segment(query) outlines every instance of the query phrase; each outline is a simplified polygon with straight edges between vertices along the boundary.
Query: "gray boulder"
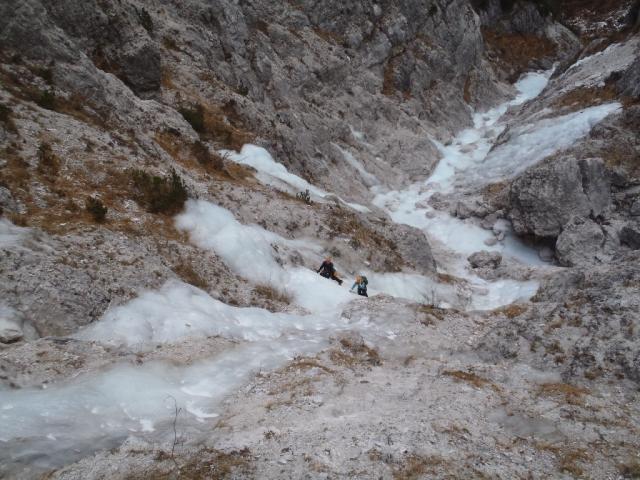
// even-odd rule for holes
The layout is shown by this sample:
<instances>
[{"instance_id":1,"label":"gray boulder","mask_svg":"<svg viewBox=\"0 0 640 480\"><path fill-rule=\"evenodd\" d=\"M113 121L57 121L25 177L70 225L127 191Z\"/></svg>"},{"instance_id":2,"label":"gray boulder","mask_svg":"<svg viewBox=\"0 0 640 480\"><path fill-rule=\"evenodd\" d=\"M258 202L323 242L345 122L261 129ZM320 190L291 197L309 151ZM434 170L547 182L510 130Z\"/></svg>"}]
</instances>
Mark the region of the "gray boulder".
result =
<instances>
[{"instance_id":1,"label":"gray boulder","mask_svg":"<svg viewBox=\"0 0 640 480\"><path fill-rule=\"evenodd\" d=\"M587 265L595 262L599 252L601 252L605 239L605 235L601 227L591 220L578 217L574 217L564 228L557 240L556 245L556 255L561 265L569 267Z\"/></svg>"},{"instance_id":2,"label":"gray boulder","mask_svg":"<svg viewBox=\"0 0 640 480\"><path fill-rule=\"evenodd\" d=\"M640 98L640 58L638 58L631 66L630 68L626 70L616 84L617 87L624 96L635 98Z\"/></svg>"},{"instance_id":3,"label":"gray boulder","mask_svg":"<svg viewBox=\"0 0 640 480\"><path fill-rule=\"evenodd\" d=\"M634 250L640 250L640 224L636 223L631 223L626 225L621 229L620 234L620 242L625 245Z\"/></svg>"},{"instance_id":4,"label":"gray boulder","mask_svg":"<svg viewBox=\"0 0 640 480\"><path fill-rule=\"evenodd\" d=\"M144 97L160 90L162 73L161 68L161 57L159 49L155 45L150 44L144 44L139 48L126 55L121 61L122 77L124 81L132 90L137 96Z\"/></svg>"},{"instance_id":5,"label":"gray boulder","mask_svg":"<svg viewBox=\"0 0 640 480\"><path fill-rule=\"evenodd\" d=\"M22 321L18 313L12 308L0 304L0 343L11 343L20 340L24 335L21 327Z\"/></svg>"},{"instance_id":6,"label":"gray boulder","mask_svg":"<svg viewBox=\"0 0 640 480\"><path fill-rule=\"evenodd\" d=\"M473 268L488 268L495 269L501 264L502 260L502 255L497 252L484 251L480 251L475 253L468 257L468 260L472 267Z\"/></svg>"},{"instance_id":7,"label":"gray boulder","mask_svg":"<svg viewBox=\"0 0 640 480\"><path fill-rule=\"evenodd\" d=\"M510 209L508 214L513 224L514 230L521 235L532 235L542 238L557 238L564 226L574 216L586 217L603 215L611 204L610 182L603 163L600 159L575 160L574 156L554 159L532 167L526 171L512 183L509 198Z\"/></svg>"}]
</instances>

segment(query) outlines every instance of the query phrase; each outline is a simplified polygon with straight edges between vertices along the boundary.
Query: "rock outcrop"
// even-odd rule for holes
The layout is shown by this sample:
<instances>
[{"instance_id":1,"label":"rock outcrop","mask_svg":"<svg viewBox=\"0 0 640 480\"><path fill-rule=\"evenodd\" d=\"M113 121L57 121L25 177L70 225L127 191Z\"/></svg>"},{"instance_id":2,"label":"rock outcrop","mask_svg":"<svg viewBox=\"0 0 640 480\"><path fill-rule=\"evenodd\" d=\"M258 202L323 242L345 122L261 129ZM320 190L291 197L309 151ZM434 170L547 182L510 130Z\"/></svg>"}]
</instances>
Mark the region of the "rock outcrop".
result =
<instances>
[{"instance_id":1,"label":"rock outcrop","mask_svg":"<svg viewBox=\"0 0 640 480\"><path fill-rule=\"evenodd\" d=\"M602 161L598 159L577 160L572 157L556 157L530 168L511 184L509 217L516 232L521 235L531 235L541 238L557 238L563 228L573 216L596 217L603 215L607 210L611 202L610 189L610 182Z\"/></svg>"},{"instance_id":2,"label":"rock outcrop","mask_svg":"<svg viewBox=\"0 0 640 480\"><path fill-rule=\"evenodd\" d=\"M502 256L499 252L481 251L475 253L468 257L468 260L472 268L488 268L495 269L501 264L502 260Z\"/></svg>"}]
</instances>

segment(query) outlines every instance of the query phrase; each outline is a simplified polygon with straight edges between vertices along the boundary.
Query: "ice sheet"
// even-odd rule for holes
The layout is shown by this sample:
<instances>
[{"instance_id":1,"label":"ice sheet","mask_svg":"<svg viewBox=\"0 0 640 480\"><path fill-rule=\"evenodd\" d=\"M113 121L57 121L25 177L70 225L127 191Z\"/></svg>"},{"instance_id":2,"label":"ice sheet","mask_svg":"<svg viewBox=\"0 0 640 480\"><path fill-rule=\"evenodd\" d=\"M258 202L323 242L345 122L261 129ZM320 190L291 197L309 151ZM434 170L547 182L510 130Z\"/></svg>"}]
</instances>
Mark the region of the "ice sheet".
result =
<instances>
[{"instance_id":1,"label":"ice sheet","mask_svg":"<svg viewBox=\"0 0 640 480\"><path fill-rule=\"evenodd\" d=\"M234 151L226 150L222 150L221 153L234 162L250 166L257 170L259 180L264 183L294 193L309 190L310 194L319 198L324 198L333 195L311 184L297 175L291 173L281 164L276 162L267 150L261 147L249 144L245 144L239 153ZM359 204L345 201L340 199L345 204L357 211L364 212L369 212L368 208Z\"/></svg>"}]
</instances>

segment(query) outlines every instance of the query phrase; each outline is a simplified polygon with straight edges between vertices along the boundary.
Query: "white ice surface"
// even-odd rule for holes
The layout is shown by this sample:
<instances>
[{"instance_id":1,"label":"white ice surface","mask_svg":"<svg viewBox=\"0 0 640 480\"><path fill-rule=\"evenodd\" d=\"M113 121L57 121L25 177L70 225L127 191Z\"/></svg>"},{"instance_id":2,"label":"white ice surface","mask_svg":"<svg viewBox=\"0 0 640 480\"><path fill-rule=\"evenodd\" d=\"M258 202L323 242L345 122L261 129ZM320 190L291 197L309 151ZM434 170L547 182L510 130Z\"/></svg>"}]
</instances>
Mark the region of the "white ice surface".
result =
<instances>
[{"instance_id":1,"label":"white ice surface","mask_svg":"<svg viewBox=\"0 0 640 480\"><path fill-rule=\"evenodd\" d=\"M552 72L527 74L516 85L518 93L515 99L488 111L474 114L474 126L459 133L448 146L435 142L443 157L426 181L409 186L405 190L384 192L374 186L373 190L377 193L373 201L375 205L387 211L395 222L407 224L423 230L431 241L435 251L448 252L446 256L446 271L468 280L474 291L469 308L489 309L532 296L537 288L537 283L508 281L487 282L468 271L466 257L480 250L498 251L527 264L541 264L537 253L521 243L511 232L509 228L505 228L506 239L493 246L486 246L485 241L495 238L493 232L484 229L470 219L462 220L428 206L428 201L434 193L450 193L462 185L480 185L486 168L485 162L494 142L506 126L499 121L510 107L520 105L540 94L547 84ZM517 169L511 157L511 167Z\"/></svg>"},{"instance_id":2,"label":"white ice surface","mask_svg":"<svg viewBox=\"0 0 640 480\"><path fill-rule=\"evenodd\" d=\"M222 150L221 153L234 162L250 166L258 172L258 180L267 185L271 185L282 190L295 193L307 190L309 190L310 194L318 198L324 198L333 195L309 183L305 180L298 176L289 172L282 164L276 162L267 150L261 147L249 144L245 144L239 153L231 150ZM347 202L340 199L345 204L357 211L364 212L369 212L368 208L360 204Z\"/></svg>"},{"instance_id":3,"label":"white ice surface","mask_svg":"<svg viewBox=\"0 0 640 480\"><path fill-rule=\"evenodd\" d=\"M482 183L494 182L501 179L515 176L549 156L571 147L575 142L584 137L591 131L592 127L608 116L621 111L622 105L616 102L592 107L565 115L541 120L533 124L522 126L510 132L510 137L507 142L498 146L484 159L479 163L478 170Z\"/></svg>"}]
</instances>

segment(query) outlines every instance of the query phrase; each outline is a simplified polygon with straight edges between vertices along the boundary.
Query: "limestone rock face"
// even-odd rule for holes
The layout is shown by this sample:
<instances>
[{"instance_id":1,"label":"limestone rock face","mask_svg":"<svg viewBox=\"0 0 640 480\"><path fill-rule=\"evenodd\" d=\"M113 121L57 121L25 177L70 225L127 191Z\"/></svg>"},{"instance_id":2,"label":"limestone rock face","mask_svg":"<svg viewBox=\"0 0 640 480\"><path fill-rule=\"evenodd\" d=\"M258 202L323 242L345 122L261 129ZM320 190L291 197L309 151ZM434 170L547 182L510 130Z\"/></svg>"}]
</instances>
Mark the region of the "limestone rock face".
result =
<instances>
[{"instance_id":1,"label":"limestone rock face","mask_svg":"<svg viewBox=\"0 0 640 480\"><path fill-rule=\"evenodd\" d=\"M620 234L620 242L633 250L640 250L640 224L636 222L637 223L630 223L626 225L621 229Z\"/></svg>"},{"instance_id":2,"label":"limestone rock face","mask_svg":"<svg viewBox=\"0 0 640 480\"><path fill-rule=\"evenodd\" d=\"M513 182L510 192L510 205L509 216L517 233L523 235L532 235L542 238L557 238L565 224L574 216L590 217L602 215L610 205L610 183L602 161L595 159L578 161L572 157L561 157L532 167Z\"/></svg>"},{"instance_id":3,"label":"limestone rock face","mask_svg":"<svg viewBox=\"0 0 640 480\"><path fill-rule=\"evenodd\" d=\"M138 105L135 98L154 99L174 110L198 102L210 108L225 109L224 122L244 131L295 173L339 194L348 193L352 198L369 197L367 182L332 144L345 148L372 174L390 184L428 174L439 154L429 138L441 137L471 123L472 108L494 106L510 88L497 81L485 57L479 18L467 0L440 2L433 0L401 2L368 0L347 6L339 1L289 3L264 1L245 2L189 0L178 7L159 0L140 4L119 1L53 2L11 0L0 5L0 43L30 60L51 63L55 93L89 99L87 106L124 129L161 129L172 115L153 105ZM220 134L214 139L222 147L240 147Z\"/></svg>"},{"instance_id":4,"label":"limestone rock face","mask_svg":"<svg viewBox=\"0 0 640 480\"><path fill-rule=\"evenodd\" d=\"M22 339L24 335L21 326L22 322L17 312L11 308L4 305L0 304L0 343L11 343Z\"/></svg>"},{"instance_id":5,"label":"limestone rock face","mask_svg":"<svg viewBox=\"0 0 640 480\"><path fill-rule=\"evenodd\" d=\"M601 252L602 246L605 240L605 236L600 226L591 220L577 217L573 217L564 227L556 243L556 255L561 265L569 267L592 263L596 260L597 255Z\"/></svg>"}]
</instances>

